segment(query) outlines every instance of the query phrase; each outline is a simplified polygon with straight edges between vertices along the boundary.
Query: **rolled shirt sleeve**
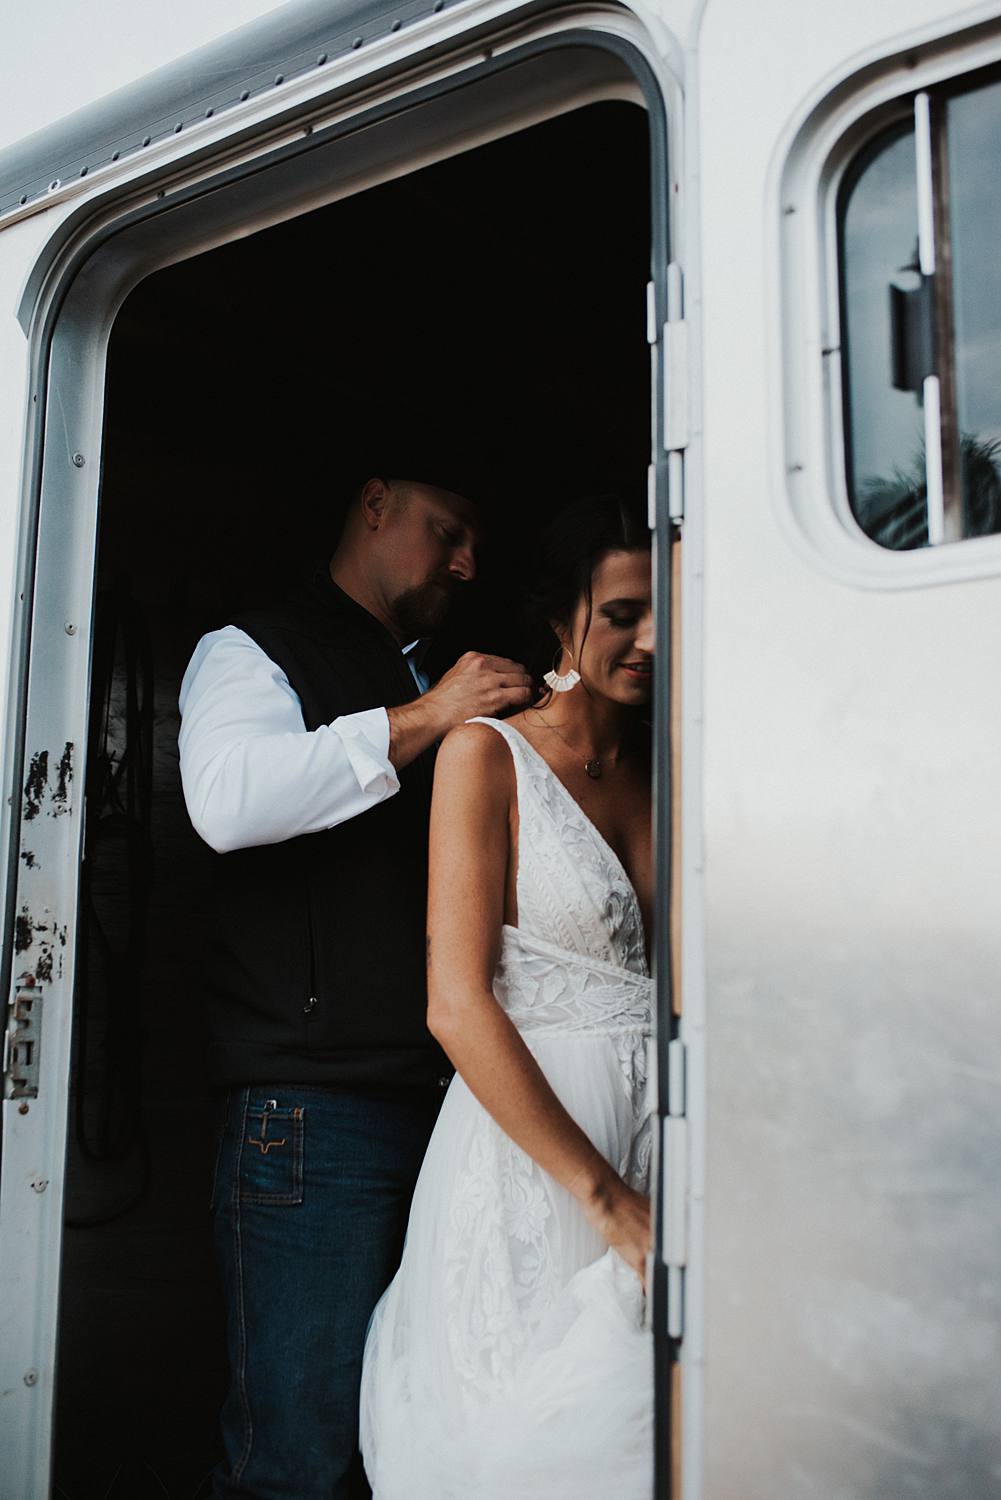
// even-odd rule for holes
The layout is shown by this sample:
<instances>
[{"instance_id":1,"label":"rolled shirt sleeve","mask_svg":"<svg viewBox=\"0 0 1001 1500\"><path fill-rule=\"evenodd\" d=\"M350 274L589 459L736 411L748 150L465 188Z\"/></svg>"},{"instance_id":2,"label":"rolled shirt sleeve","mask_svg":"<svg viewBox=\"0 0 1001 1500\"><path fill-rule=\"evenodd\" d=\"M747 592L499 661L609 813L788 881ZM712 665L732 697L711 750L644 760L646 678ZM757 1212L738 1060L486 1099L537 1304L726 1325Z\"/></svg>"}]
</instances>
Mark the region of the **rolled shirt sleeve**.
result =
<instances>
[{"instance_id":1,"label":"rolled shirt sleeve","mask_svg":"<svg viewBox=\"0 0 1001 1500\"><path fill-rule=\"evenodd\" d=\"M198 834L218 852L278 842L332 827L356 816L396 793L400 785L389 757L389 718L383 707L345 715L310 732L305 728L300 701L284 673L247 634L229 625L201 638L180 687L181 728L179 738L181 780L189 816Z\"/></svg>"}]
</instances>

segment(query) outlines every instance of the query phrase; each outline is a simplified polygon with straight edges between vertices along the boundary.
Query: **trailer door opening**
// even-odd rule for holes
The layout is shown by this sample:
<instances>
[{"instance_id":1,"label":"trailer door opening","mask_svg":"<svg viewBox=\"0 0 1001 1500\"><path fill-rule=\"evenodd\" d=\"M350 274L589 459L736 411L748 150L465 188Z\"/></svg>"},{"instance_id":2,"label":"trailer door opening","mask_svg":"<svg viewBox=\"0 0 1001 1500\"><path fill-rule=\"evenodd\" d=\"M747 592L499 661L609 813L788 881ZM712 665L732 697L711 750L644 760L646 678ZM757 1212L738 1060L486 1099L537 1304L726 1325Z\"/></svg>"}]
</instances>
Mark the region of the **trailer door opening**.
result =
<instances>
[{"instance_id":1,"label":"trailer door opening","mask_svg":"<svg viewBox=\"0 0 1001 1500\"><path fill-rule=\"evenodd\" d=\"M205 1074L200 975L212 946L212 856L189 827L177 771L177 687L196 639L244 607L276 597L333 547L353 458L400 422L432 429L480 473L491 537L478 584L435 645L436 672L466 648L518 653L518 593L541 525L570 498L602 490L644 493L650 452L650 372L645 322L651 239L647 115L635 105L613 100L588 106L158 271L135 289L117 319L110 345L87 789L87 825L69 1138L54 1493L69 1497L204 1496L218 1451L217 1418L226 1380L221 1305L211 1256L208 1208L218 1110Z\"/></svg>"}]
</instances>

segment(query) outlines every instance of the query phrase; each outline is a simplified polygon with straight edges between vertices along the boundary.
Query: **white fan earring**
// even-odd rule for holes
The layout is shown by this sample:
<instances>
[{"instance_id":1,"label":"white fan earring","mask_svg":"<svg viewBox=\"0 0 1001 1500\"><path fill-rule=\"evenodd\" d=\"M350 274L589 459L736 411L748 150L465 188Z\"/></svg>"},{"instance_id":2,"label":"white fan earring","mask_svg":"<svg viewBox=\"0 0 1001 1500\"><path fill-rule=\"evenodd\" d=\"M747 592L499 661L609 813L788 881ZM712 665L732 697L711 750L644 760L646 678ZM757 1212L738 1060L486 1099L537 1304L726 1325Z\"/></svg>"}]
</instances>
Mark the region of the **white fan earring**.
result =
<instances>
[{"instance_id":1,"label":"white fan earring","mask_svg":"<svg viewBox=\"0 0 1001 1500\"><path fill-rule=\"evenodd\" d=\"M555 668L567 647L560 646L555 654L553 669L547 672L542 676L544 681L554 693L564 693L572 690L581 679L578 671L572 667L566 674L560 675Z\"/></svg>"}]
</instances>

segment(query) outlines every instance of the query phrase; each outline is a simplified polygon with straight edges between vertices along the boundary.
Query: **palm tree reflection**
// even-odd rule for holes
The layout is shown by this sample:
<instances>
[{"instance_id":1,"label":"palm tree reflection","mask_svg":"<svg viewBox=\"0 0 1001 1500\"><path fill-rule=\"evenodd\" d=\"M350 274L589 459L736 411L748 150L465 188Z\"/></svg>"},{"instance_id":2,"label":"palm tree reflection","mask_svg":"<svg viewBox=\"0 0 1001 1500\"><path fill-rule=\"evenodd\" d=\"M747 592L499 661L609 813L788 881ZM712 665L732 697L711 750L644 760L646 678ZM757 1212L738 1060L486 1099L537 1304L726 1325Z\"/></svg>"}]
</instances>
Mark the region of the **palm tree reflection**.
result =
<instances>
[{"instance_id":1,"label":"palm tree reflection","mask_svg":"<svg viewBox=\"0 0 1001 1500\"><path fill-rule=\"evenodd\" d=\"M907 468L896 467L889 476L874 476L864 480L855 498L856 519L867 535L883 546L896 550L908 550L928 545L925 454L921 447ZM986 440L964 433L959 444L965 538L1001 532L1001 439Z\"/></svg>"}]
</instances>

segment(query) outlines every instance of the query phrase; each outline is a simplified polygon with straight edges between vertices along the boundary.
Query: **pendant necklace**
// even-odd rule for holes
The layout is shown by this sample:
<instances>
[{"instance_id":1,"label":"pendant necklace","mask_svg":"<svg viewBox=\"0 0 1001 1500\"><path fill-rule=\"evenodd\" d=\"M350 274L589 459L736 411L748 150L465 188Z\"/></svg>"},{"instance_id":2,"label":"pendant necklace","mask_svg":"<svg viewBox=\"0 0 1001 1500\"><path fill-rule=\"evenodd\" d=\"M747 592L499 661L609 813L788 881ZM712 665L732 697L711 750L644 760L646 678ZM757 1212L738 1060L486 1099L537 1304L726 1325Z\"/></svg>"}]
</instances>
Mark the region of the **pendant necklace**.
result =
<instances>
[{"instance_id":1,"label":"pendant necklace","mask_svg":"<svg viewBox=\"0 0 1001 1500\"><path fill-rule=\"evenodd\" d=\"M585 772L590 779L597 780L602 778L603 770L601 760L596 756L589 758L583 758L578 748L570 743L558 728L546 720L538 709L533 709L543 726L555 733L561 740L575 755L584 760ZM617 766L618 756L612 767Z\"/></svg>"}]
</instances>

